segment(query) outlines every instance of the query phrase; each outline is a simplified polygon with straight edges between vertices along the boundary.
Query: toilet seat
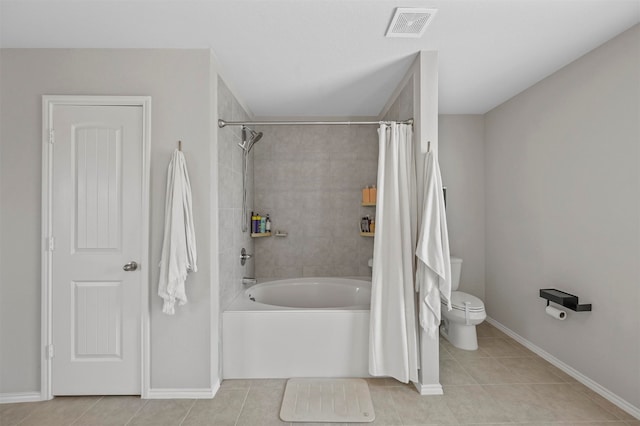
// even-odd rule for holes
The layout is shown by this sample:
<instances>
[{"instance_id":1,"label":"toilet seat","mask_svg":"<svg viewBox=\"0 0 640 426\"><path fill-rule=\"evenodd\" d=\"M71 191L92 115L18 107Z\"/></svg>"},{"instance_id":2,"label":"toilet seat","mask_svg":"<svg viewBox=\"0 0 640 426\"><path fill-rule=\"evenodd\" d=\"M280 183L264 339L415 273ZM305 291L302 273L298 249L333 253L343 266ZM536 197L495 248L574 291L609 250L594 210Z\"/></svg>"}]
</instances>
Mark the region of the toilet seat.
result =
<instances>
[{"instance_id":1,"label":"toilet seat","mask_svg":"<svg viewBox=\"0 0 640 426\"><path fill-rule=\"evenodd\" d=\"M486 309L482 300L470 294L464 292L456 291L451 292L451 301L452 309L463 311L476 312L482 312ZM442 300L442 304L446 306L446 301ZM468 309L466 306L468 303Z\"/></svg>"}]
</instances>

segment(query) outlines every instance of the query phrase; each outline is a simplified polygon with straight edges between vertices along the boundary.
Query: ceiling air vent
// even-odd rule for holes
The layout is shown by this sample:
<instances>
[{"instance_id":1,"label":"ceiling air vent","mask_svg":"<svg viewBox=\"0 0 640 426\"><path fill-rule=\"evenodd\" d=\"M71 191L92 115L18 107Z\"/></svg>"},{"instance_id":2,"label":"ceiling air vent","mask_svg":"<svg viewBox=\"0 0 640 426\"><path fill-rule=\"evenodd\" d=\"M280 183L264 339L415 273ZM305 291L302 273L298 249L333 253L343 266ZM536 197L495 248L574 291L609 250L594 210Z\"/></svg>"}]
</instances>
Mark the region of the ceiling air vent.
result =
<instances>
[{"instance_id":1,"label":"ceiling air vent","mask_svg":"<svg viewBox=\"0 0 640 426\"><path fill-rule=\"evenodd\" d=\"M421 37L428 25L437 11L436 9L414 8L396 8L395 14L387 30L386 37L411 37L416 38Z\"/></svg>"}]
</instances>

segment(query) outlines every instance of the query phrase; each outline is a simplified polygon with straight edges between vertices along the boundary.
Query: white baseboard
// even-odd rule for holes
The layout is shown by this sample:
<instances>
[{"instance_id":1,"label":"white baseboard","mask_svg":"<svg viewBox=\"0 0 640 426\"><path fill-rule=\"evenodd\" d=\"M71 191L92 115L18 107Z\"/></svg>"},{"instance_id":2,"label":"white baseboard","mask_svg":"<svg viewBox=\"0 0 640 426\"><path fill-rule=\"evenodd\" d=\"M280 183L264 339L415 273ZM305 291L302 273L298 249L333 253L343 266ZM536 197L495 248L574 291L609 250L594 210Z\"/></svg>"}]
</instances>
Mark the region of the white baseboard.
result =
<instances>
[{"instance_id":1,"label":"white baseboard","mask_svg":"<svg viewBox=\"0 0 640 426\"><path fill-rule=\"evenodd\" d=\"M0 393L0 404L14 403L29 402L41 401L42 399L41 393L39 392L29 392L7 393Z\"/></svg>"},{"instance_id":2,"label":"white baseboard","mask_svg":"<svg viewBox=\"0 0 640 426\"><path fill-rule=\"evenodd\" d=\"M500 330L547 361L612 403L636 418L640 419L640 408L633 405L604 387L555 357L536 345L516 333L494 319L487 316L486 321Z\"/></svg>"},{"instance_id":3,"label":"white baseboard","mask_svg":"<svg viewBox=\"0 0 640 426\"><path fill-rule=\"evenodd\" d=\"M443 395L443 387L439 384L432 384L428 385L415 382L412 382L420 395Z\"/></svg>"},{"instance_id":4,"label":"white baseboard","mask_svg":"<svg viewBox=\"0 0 640 426\"><path fill-rule=\"evenodd\" d=\"M147 395L146 399L212 399L220 388L220 382L218 381L210 388L182 389L150 389ZM43 401L41 392L20 392L18 393L0 393L0 404Z\"/></svg>"},{"instance_id":5,"label":"white baseboard","mask_svg":"<svg viewBox=\"0 0 640 426\"><path fill-rule=\"evenodd\" d=\"M217 382L210 388L178 388L174 389L170 388L163 388L149 389L146 399L211 399L215 396L221 384Z\"/></svg>"}]
</instances>

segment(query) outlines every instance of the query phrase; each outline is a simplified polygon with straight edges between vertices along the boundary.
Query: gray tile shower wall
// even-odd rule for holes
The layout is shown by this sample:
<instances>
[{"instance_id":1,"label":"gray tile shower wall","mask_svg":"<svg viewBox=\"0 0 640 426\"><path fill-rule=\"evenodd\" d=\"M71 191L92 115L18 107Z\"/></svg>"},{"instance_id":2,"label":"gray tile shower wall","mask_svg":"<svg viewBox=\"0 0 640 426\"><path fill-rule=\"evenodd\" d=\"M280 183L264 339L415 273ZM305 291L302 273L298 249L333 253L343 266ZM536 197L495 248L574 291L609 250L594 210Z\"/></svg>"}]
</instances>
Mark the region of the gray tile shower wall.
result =
<instances>
[{"instance_id":1,"label":"gray tile shower wall","mask_svg":"<svg viewBox=\"0 0 640 426\"><path fill-rule=\"evenodd\" d=\"M218 156L219 228L220 302L223 309L242 291L242 276L255 276L254 260L250 259L244 266L240 266L239 257L241 248L245 247L248 253L254 253L254 244L248 233L241 232L242 220L242 151L238 145L241 140L241 131L239 127L231 126L219 130ZM228 121L239 121L248 120L248 116L222 79L218 79L218 107L219 117ZM249 156L247 182L247 208L251 213L253 197L253 151Z\"/></svg>"},{"instance_id":2,"label":"gray tile shower wall","mask_svg":"<svg viewBox=\"0 0 640 426\"><path fill-rule=\"evenodd\" d=\"M375 184L377 175L378 143L377 126L329 126L325 125L293 126L264 126L258 130L264 133L263 139L254 149L254 164L255 184L254 207L257 212L270 215L273 229L288 232L287 238L271 237L255 239L256 274L259 279L322 276L370 276L371 271L366 262L373 256L373 238L361 237L359 233L359 219L365 215L376 215L375 207L361 207L361 190L366 186Z\"/></svg>"}]
</instances>

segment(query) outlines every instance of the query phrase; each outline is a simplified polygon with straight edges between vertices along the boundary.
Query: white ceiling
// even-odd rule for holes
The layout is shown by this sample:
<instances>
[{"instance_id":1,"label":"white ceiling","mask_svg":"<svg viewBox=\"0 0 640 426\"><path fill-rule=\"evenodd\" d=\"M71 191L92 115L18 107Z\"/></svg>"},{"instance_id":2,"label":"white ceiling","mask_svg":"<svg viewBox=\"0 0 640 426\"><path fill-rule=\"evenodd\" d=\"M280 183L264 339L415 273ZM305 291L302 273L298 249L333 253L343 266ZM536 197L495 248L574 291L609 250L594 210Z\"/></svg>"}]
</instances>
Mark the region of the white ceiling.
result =
<instances>
[{"instance_id":1,"label":"white ceiling","mask_svg":"<svg viewBox=\"0 0 640 426\"><path fill-rule=\"evenodd\" d=\"M87 48L212 48L223 69L223 74L239 97L257 117L338 117L375 116L380 112L419 50L439 50L439 101L441 113L484 113L640 21L640 0L440 0L426 1L404 0L301 0L201 1L119 0L0 0L0 47ZM421 39L385 38L384 34L396 7L426 7L439 10Z\"/></svg>"}]
</instances>

